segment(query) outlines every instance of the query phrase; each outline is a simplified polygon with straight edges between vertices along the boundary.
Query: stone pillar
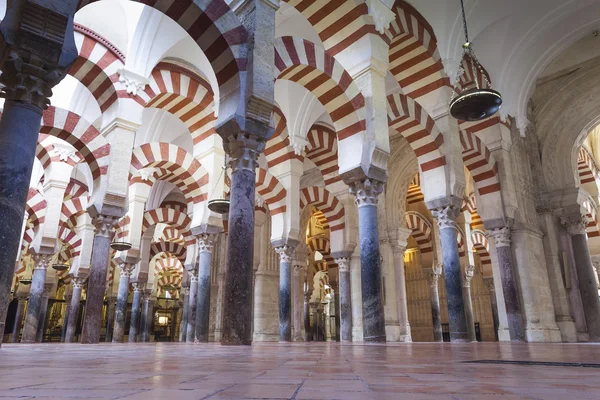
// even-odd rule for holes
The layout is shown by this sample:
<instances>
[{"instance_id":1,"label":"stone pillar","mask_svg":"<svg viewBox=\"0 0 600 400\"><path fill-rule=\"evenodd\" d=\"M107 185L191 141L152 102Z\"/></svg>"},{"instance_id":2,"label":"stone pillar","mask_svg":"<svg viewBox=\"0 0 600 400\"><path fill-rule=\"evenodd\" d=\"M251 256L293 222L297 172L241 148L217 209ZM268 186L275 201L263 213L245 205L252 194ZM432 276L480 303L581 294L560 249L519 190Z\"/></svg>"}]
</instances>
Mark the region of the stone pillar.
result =
<instances>
[{"instance_id":1,"label":"stone pillar","mask_svg":"<svg viewBox=\"0 0 600 400\"><path fill-rule=\"evenodd\" d=\"M65 297L64 295L65 303L65 311L61 335L61 343L65 343L66 338L66 334L68 326L69 316L70 305L71 303L72 295L66 295Z\"/></svg>"},{"instance_id":2,"label":"stone pillar","mask_svg":"<svg viewBox=\"0 0 600 400\"><path fill-rule=\"evenodd\" d=\"M363 342L362 294L361 289L361 272L360 257L357 251L355 251L352 256L350 263L351 285L351 304L353 305L352 310L352 342Z\"/></svg>"},{"instance_id":3,"label":"stone pillar","mask_svg":"<svg viewBox=\"0 0 600 400\"><path fill-rule=\"evenodd\" d=\"M142 325L141 327L142 331L140 341L143 342L150 342L150 333L152 325L153 317L153 307L150 301L151 294L151 290L145 290L142 298L143 302L142 319Z\"/></svg>"},{"instance_id":4,"label":"stone pillar","mask_svg":"<svg viewBox=\"0 0 600 400\"><path fill-rule=\"evenodd\" d=\"M52 283L45 283L43 292L42 297L37 328L36 332L36 336L35 343L42 343L44 338L44 334L46 329L46 324L48 316L48 309L49 297L51 293L53 285Z\"/></svg>"},{"instance_id":5,"label":"stone pillar","mask_svg":"<svg viewBox=\"0 0 600 400\"><path fill-rule=\"evenodd\" d=\"M37 335L38 325L43 325L43 321L40 317L42 312L43 304L43 295L46 276L46 271L49 263L52 257L50 254L36 254L34 257L36 265L34 269L25 319L21 343L35 343Z\"/></svg>"},{"instance_id":6,"label":"stone pillar","mask_svg":"<svg viewBox=\"0 0 600 400\"><path fill-rule=\"evenodd\" d=\"M68 321L66 333L65 338L65 343L72 343L74 340L77 328L78 316L79 316L82 290L85 280L85 279L76 277L72 279L72 285L73 287L70 305L68 309Z\"/></svg>"},{"instance_id":7,"label":"stone pillar","mask_svg":"<svg viewBox=\"0 0 600 400\"><path fill-rule=\"evenodd\" d=\"M223 303L223 316L221 342L224 345L250 345L252 341L252 288L254 237L254 214L257 159L265 147L266 141L250 134L237 132L223 139L224 147L230 157L231 177L230 208L228 224L227 253L226 261L227 270Z\"/></svg>"},{"instance_id":8,"label":"stone pillar","mask_svg":"<svg viewBox=\"0 0 600 400\"><path fill-rule=\"evenodd\" d=\"M465 307L465 312L467 324L467 329L469 336L470 341L475 342L477 341L476 337L474 316L472 300L470 286L472 279L474 275L474 265L466 265L463 275L463 296Z\"/></svg>"},{"instance_id":9,"label":"stone pillar","mask_svg":"<svg viewBox=\"0 0 600 400\"><path fill-rule=\"evenodd\" d=\"M494 327L494 331L497 341L498 339L499 317L498 312L498 308L496 294L493 277L484 278L484 283L488 290L490 298L491 303L492 313Z\"/></svg>"},{"instance_id":10,"label":"stone pillar","mask_svg":"<svg viewBox=\"0 0 600 400\"><path fill-rule=\"evenodd\" d=\"M510 336L512 341L525 341L525 333L521 308L513 266L513 259L511 247L511 230L507 227L502 228L488 230L488 236L494 241L497 254L503 292ZM582 237L586 240L585 233L585 229ZM585 247L587 251L587 241ZM589 260L589 251L587 254Z\"/></svg>"},{"instance_id":11,"label":"stone pillar","mask_svg":"<svg viewBox=\"0 0 600 400\"><path fill-rule=\"evenodd\" d=\"M131 315L130 326L128 338L128 342L133 343L137 342L140 316L140 309L142 293L145 289L146 285L146 282L132 282L133 290L132 308Z\"/></svg>"},{"instance_id":12,"label":"stone pillar","mask_svg":"<svg viewBox=\"0 0 600 400\"><path fill-rule=\"evenodd\" d=\"M407 246L392 242L392 247L394 262L394 270L398 316L400 335L400 342L412 342L411 330L408 318L407 300L405 271L404 258L404 254Z\"/></svg>"},{"instance_id":13,"label":"stone pillar","mask_svg":"<svg viewBox=\"0 0 600 400\"><path fill-rule=\"evenodd\" d=\"M279 342L290 342L292 338L291 331L292 331L291 318L291 263L296 246L283 245L274 247L280 258L279 279Z\"/></svg>"},{"instance_id":14,"label":"stone pillar","mask_svg":"<svg viewBox=\"0 0 600 400\"><path fill-rule=\"evenodd\" d=\"M441 313L440 306L438 285L438 281L442 273L442 265L434 267L430 270L426 271L426 276L428 280L430 287L430 295L431 307L433 330L433 336L435 342L443 342L443 337L441 319Z\"/></svg>"},{"instance_id":15,"label":"stone pillar","mask_svg":"<svg viewBox=\"0 0 600 400\"><path fill-rule=\"evenodd\" d=\"M180 342L186 342L187 328L188 321L189 303L189 283L182 285L183 308L183 312L180 330ZM142 318L142 329L143 331L144 321Z\"/></svg>"},{"instance_id":16,"label":"stone pillar","mask_svg":"<svg viewBox=\"0 0 600 400\"><path fill-rule=\"evenodd\" d=\"M317 341L318 341L318 307L319 304L316 302L310 302L309 307L310 305L310 310L312 317L313 315L312 324L312 341L316 342Z\"/></svg>"},{"instance_id":17,"label":"stone pillar","mask_svg":"<svg viewBox=\"0 0 600 400\"><path fill-rule=\"evenodd\" d=\"M208 343L209 339L210 318L211 284L212 255L215 238L215 235L203 233L197 236L197 246L199 253L199 257L197 293L195 329L195 342Z\"/></svg>"},{"instance_id":18,"label":"stone pillar","mask_svg":"<svg viewBox=\"0 0 600 400\"><path fill-rule=\"evenodd\" d=\"M325 333L325 341L329 342L332 338L331 331L331 302L327 302L327 303L323 305L323 309Z\"/></svg>"},{"instance_id":19,"label":"stone pillar","mask_svg":"<svg viewBox=\"0 0 600 400\"><path fill-rule=\"evenodd\" d=\"M352 301L351 290L350 267L350 254L338 254L334 253L335 262L338 266L339 277L339 281L340 321L341 330L340 335L340 342L352 342Z\"/></svg>"},{"instance_id":20,"label":"stone pillar","mask_svg":"<svg viewBox=\"0 0 600 400\"><path fill-rule=\"evenodd\" d=\"M467 342L469 341L463 295L460 262L457 241L457 233L454 221L458 214L458 210L453 206L445 206L431 210L434 218L436 218L440 233L440 240L442 249L444 280L446 291L450 332L450 337L452 342Z\"/></svg>"},{"instance_id":21,"label":"stone pillar","mask_svg":"<svg viewBox=\"0 0 600 400\"><path fill-rule=\"evenodd\" d=\"M98 215L93 220L96 230L93 245L91 265L88 279L85 315L83 325L83 329L81 342L87 344L92 344L99 343L102 321L102 315L104 299L106 289L107 271L109 262L110 244L110 239L113 228L117 221L117 217L102 215Z\"/></svg>"},{"instance_id":22,"label":"stone pillar","mask_svg":"<svg viewBox=\"0 0 600 400\"><path fill-rule=\"evenodd\" d=\"M305 325L304 318L304 287L302 279L302 274L306 269L305 260L296 261L295 259L293 267L293 271L292 284L294 289L293 292L293 308L294 312L293 319L294 333L293 342L301 342L306 340L303 336L301 327Z\"/></svg>"},{"instance_id":23,"label":"stone pillar","mask_svg":"<svg viewBox=\"0 0 600 400\"><path fill-rule=\"evenodd\" d=\"M309 304L311 295L310 291L308 291L304 293L304 321L305 337L305 341L307 342L311 341L312 335L310 321L310 309Z\"/></svg>"},{"instance_id":24,"label":"stone pillar","mask_svg":"<svg viewBox=\"0 0 600 400\"><path fill-rule=\"evenodd\" d=\"M195 339L196 321L197 302L198 284L198 270L188 270L190 281L190 290L188 298L188 318L187 322L186 343L194 343Z\"/></svg>"},{"instance_id":25,"label":"stone pillar","mask_svg":"<svg viewBox=\"0 0 600 400\"><path fill-rule=\"evenodd\" d=\"M120 279L118 288L117 301L115 313L115 318L112 342L115 343L121 343L124 341L124 337L128 304L129 290L129 283L131 275L136 264L133 264L124 262L120 264L121 271L120 272Z\"/></svg>"},{"instance_id":26,"label":"stone pillar","mask_svg":"<svg viewBox=\"0 0 600 400\"><path fill-rule=\"evenodd\" d=\"M577 216L569 218L564 218L563 222L571 239L580 292L590 342L596 342L600 341L600 300L598 296L598 287L596 275L591 259L588 246L586 232L586 216Z\"/></svg>"},{"instance_id":27,"label":"stone pillar","mask_svg":"<svg viewBox=\"0 0 600 400\"><path fill-rule=\"evenodd\" d=\"M350 192L355 195L358 208L361 267L362 303L364 342L386 342L385 322L383 306L380 257L377 212L377 197L383 190L383 183L367 179L350 184Z\"/></svg>"},{"instance_id":28,"label":"stone pillar","mask_svg":"<svg viewBox=\"0 0 600 400\"><path fill-rule=\"evenodd\" d=\"M27 298L26 294L22 293L17 295L18 302L13 329L12 340L11 338L12 343L17 343L22 324L23 316L25 305Z\"/></svg>"},{"instance_id":29,"label":"stone pillar","mask_svg":"<svg viewBox=\"0 0 600 400\"><path fill-rule=\"evenodd\" d=\"M112 296L107 298L107 312L106 327L106 331L105 342L108 343L112 342L113 335L113 331L115 316L117 298Z\"/></svg>"}]
</instances>

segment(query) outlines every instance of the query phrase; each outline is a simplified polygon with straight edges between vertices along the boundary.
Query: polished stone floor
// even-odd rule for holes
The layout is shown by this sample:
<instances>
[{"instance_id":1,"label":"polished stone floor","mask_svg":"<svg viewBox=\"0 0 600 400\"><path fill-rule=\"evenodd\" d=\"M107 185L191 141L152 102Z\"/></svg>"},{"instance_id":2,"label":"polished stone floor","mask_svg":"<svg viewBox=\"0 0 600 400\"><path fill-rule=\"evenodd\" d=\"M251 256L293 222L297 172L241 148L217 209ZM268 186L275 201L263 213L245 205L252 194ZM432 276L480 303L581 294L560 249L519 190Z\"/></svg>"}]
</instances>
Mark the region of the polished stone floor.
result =
<instances>
[{"instance_id":1,"label":"polished stone floor","mask_svg":"<svg viewBox=\"0 0 600 400\"><path fill-rule=\"evenodd\" d=\"M600 399L600 369L595 367L473 363L472 361L499 360L600 364L600 345L586 344L430 344L342 345L334 343L300 344L258 344L251 347L224 347L214 344L207 345L146 343L140 344L63 345L59 344L19 345L4 344L0 350L0 399L141 399L145 400L230 399L380 399L513 400L517 399L572 400Z\"/></svg>"}]
</instances>

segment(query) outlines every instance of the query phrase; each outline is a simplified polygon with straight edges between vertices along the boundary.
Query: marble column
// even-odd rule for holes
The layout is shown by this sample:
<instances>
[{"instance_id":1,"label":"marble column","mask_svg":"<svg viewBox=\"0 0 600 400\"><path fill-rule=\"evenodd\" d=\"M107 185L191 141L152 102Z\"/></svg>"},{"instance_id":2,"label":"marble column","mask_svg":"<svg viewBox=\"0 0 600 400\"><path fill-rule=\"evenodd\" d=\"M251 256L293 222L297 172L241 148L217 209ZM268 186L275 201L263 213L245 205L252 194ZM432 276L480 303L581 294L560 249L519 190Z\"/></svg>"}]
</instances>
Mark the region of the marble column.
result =
<instances>
[{"instance_id":1,"label":"marble column","mask_svg":"<svg viewBox=\"0 0 600 400\"><path fill-rule=\"evenodd\" d=\"M47 269L49 263L52 257L50 254L36 254L34 257L36 265L33 273L32 282L30 288L29 299L27 307L21 342L24 343L35 343L37 335L38 325L43 324L43 320L40 319L43 305L43 295Z\"/></svg>"},{"instance_id":2,"label":"marble column","mask_svg":"<svg viewBox=\"0 0 600 400\"><path fill-rule=\"evenodd\" d=\"M44 336L46 328L46 324L48 316L48 311L49 297L52 290L53 284L51 283L45 283L44 288L42 296L37 328L36 332L36 336L35 343L42 343L44 339Z\"/></svg>"},{"instance_id":3,"label":"marble column","mask_svg":"<svg viewBox=\"0 0 600 400\"><path fill-rule=\"evenodd\" d=\"M463 274L463 296L465 307L465 312L468 332L470 341L473 342L477 341L476 337L474 316L472 300L471 291L471 282L474 275L474 265L466 265Z\"/></svg>"},{"instance_id":4,"label":"marble column","mask_svg":"<svg viewBox=\"0 0 600 400\"><path fill-rule=\"evenodd\" d=\"M301 342L306 340L302 334L302 327L305 323L304 318L304 286L302 278L302 274L306 269L305 260L295 260L293 264L293 269L292 284L294 289L293 292L293 311L294 309L293 321L294 333L293 342Z\"/></svg>"},{"instance_id":5,"label":"marble column","mask_svg":"<svg viewBox=\"0 0 600 400\"><path fill-rule=\"evenodd\" d=\"M310 308L309 304L311 295L310 291L308 291L304 293L304 321L305 337L305 341L307 342L311 341L312 335L310 321Z\"/></svg>"},{"instance_id":6,"label":"marble column","mask_svg":"<svg viewBox=\"0 0 600 400\"><path fill-rule=\"evenodd\" d=\"M351 304L353 305L352 310L352 342L363 342L363 336L362 300L361 277L361 272L360 257L356 249L351 258L350 264L351 284Z\"/></svg>"},{"instance_id":7,"label":"marble column","mask_svg":"<svg viewBox=\"0 0 600 400\"><path fill-rule=\"evenodd\" d=\"M291 279L291 264L295 249L295 246L284 245L276 247L274 247L280 258L279 271L279 342L290 342L292 338L291 331Z\"/></svg>"},{"instance_id":8,"label":"marble column","mask_svg":"<svg viewBox=\"0 0 600 400\"><path fill-rule=\"evenodd\" d=\"M332 338L331 331L331 302L329 302L324 305L323 309L323 313L325 317L324 319L325 323L324 322L325 332L325 341L329 342Z\"/></svg>"},{"instance_id":9,"label":"marble column","mask_svg":"<svg viewBox=\"0 0 600 400\"><path fill-rule=\"evenodd\" d=\"M187 328L188 321L189 303L189 283L182 285L182 292L183 311L181 324L180 331L180 342L186 342ZM143 320L142 325L143 327Z\"/></svg>"},{"instance_id":10,"label":"marble column","mask_svg":"<svg viewBox=\"0 0 600 400\"><path fill-rule=\"evenodd\" d=\"M254 214L257 160L260 154L264 149L266 142L262 139L247 133L238 132L225 138L223 142L226 150L230 157L231 177L230 208L228 224L227 255L226 259L227 270L223 303L223 312L221 341L222 345L250 345L252 341L252 289L254 246Z\"/></svg>"},{"instance_id":11,"label":"marble column","mask_svg":"<svg viewBox=\"0 0 600 400\"><path fill-rule=\"evenodd\" d=\"M396 294L396 298L400 335L400 342L412 342L411 330L408 317L405 270L404 259L404 254L406 250L406 246L395 243L392 240L392 247L394 262L394 270Z\"/></svg>"},{"instance_id":12,"label":"marble column","mask_svg":"<svg viewBox=\"0 0 600 400\"><path fill-rule=\"evenodd\" d=\"M492 313L493 323L496 340L498 340L498 333L499 323L498 308L496 294L495 290L494 281L492 277L484 278L484 283L488 290L490 298Z\"/></svg>"},{"instance_id":13,"label":"marble column","mask_svg":"<svg viewBox=\"0 0 600 400\"><path fill-rule=\"evenodd\" d=\"M27 298L26 294L18 294L17 296L18 302L13 329L12 340L11 338L12 343L18 343L19 333L20 333L25 305Z\"/></svg>"},{"instance_id":14,"label":"marble column","mask_svg":"<svg viewBox=\"0 0 600 400\"><path fill-rule=\"evenodd\" d=\"M190 280L190 290L188 298L188 316L186 338L186 343L194 343L195 339L196 319L197 304L198 282L198 270L189 270L188 272Z\"/></svg>"},{"instance_id":15,"label":"marble column","mask_svg":"<svg viewBox=\"0 0 600 400\"><path fill-rule=\"evenodd\" d=\"M152 322L153 317L152 314L153 310L150 301L152 291L147 289L142 293L142 311L141 324L140 342L149 342L150 334L150 329Z\"/></svg>"},{"instance_id":16,"label":"marble column","mask_svg":"<svg viewBox=\"0 0 600 400\"><path fill-rule=\"evenodd\" d=\"M430 296L432 319L434 342L443 342L443 337L441 319L441 313L439 296L438 283L440 277L442 273L442 266L441 265L432 268L425 273L430 287Z\"/></svg>"},{"instance_id":17,"label":"marble column","mask_svg":"<svg viewBox=\"0 0 600 400\"><path fill-rule=\"evenodd\" d=\"M129 290L129 283L131 275L135 267L135 264L127 263L120 263L120 279L118 288L117 301L115 313L115 318L112 342L115 343L121 343L124 341L124 337L128 304Z\"/></svg>"},{"instance_id":18,"label":"marble column","mask_svg":"<svg viewBox=\"0 0 600 400\"><path fill-rule=\"evenodd\" d=\"M310 310L312 317L312 341L315 341L314 342L318 341L318 324L319 326L318 317L318 305L320 305L316 302L310 302L309 307L310 305Z\"/></svg>"},{"instance_id":19,"label":"marble column","mask_svg":"<svg viewBox=\"0 0 600 400\"><path fill-rule=\"evenodd\" d=\"M352 342L352 308L350 270L350 255L336 254L334 252L335 262L338 266L339 277L339 281L340 321L341 328L340 337L341 342Z\"/></svg>"},{"instance_id":20,"label":"marble column","mask_svg":"<svg viewBox=\"0 0 600 400\"><path fill-rule=\"evenodd\" d=\"M592 263L587 241L586 231L587 219L585 216L576 216L568 218L564 218L563 222L571 238L572 246L583 310L590 342L596 342L600 341L600 300L598 294L598 286L596 278L596 274Z\"/></svg>"},{"instance_id":21,"label":"marble column","mask_svg":"<svg viewBox=\"0 0 600 400\"><path fill-rule=\"evenodd\" d=\"M69 317L69 313L72 296L73 295L66 295L65 297L64 295L65 303L65 311L61 335L61 343L65 343L66 339L66 334L68 326Z\"/></svg>"},{"instance_id":22,"label":"marble column","mask_svg":"<svg viewBox=\"0 0 600 400\"><path fill-rule=\"evenodd\" d=\"M507 316L509 333L512 341L525 341L525 331L523 323L523 317L513 266L513 257L511 247L511 232L509 227L503 227L505 228L493 229L488 230L488 237L494 241L496 249L504 299ZM587 243L584 230L583 235L586 251L587 249ZM589 257L589 251L587 257L590 264ZM596 292L596 301L597 299L597 290Z\"/></svg>"},{"instance_id":23,"label":"marble column","mask_svg":"<svg viewBox=\"0 0 600 400\"><path fill-rule=\"evenodd\" d=\"M105 342L108 343L112 342L116 306L117 298L112 296L107 298L107 310L106 329Z\"/></svg>"},{"instance_id":24,"label":"marble column","mask_svg":"<svg viewBox=\"0 0 600 400\"><path fill-rule=\"evenodd\" d=\"M383 190L383 183L367 179L350 184L350 192L355 195L358 208L361 269L362 302L363 320L363 341L368 342L386 342L386 337L382 290L377 211L377 197Z\"/></svg>"},{"instance_id":25,"label":"marble column","mask_svg":"<svg viewBox=\"0 0 600 400\"><path fill-rule=\"evenodd\" d=\"M198 278L197 289L196 314L195 323L195 341L201 343L208 343L209 339L210 321L211 282L212 259L212 255L215 239L215 235L203 233L197 236L197 246L199 253Z\"/></svg>"},{"instance_id":26,"label":"marble column","mask_svg":"<svg viewBox=\"0 0 600 400\"><path fill-rule=\"evenodd\" d=\"M84 278L76 277L72 279L72 286L73 286L70 306L69 307L69 311L66 335L65 336L65 343L72 343L74 340L77 328L78 317L80 312L81 295L83 286L85 282Z\"/></svg>"},{"instance_id":27,"label":"marble column","mask_svg":"<svg viewBox=\"0 0 600 400\"><path fill-rule=\"evenodd\" d=\"M110 239L113 228L117 221L117 217L113 216L99 215L93 219L96 230L93 243L91 264L87 286L86 309L83 325L83 329L81 342L85 344L92 344L99 343L102 323L102 316L103 306L106 289L106 284L110 250Z\"/></svg>"},{"instance_id":28,"label":"marble column","mask_svg":"<svg viewBox=\"0 0 600 400\"><path fill-rule=\"evenodd\" d=\"M450 333L450 338L452 342L469 342L469 337L467 327L466 316L463 295L460 261L458 249L456 225L454 221L459 213L458 209L453 206L446 206L438 208L432 210L432 213L437 222L439 228L442 251L444 278L446 292Z\"/></svg>"},{"instance_id":29,"label":"marble column","mask_svg":"<svg viewBox=\"0 0 600 400\"><path fill-rule=\"evenodd\" d=\"M140 314L140 310L141 300L142 294L146 286L146 282L132 282L133 290L133 294L131 316L129 333L128 338L128 342L133 343L137 342L138 337L138 333Z\"/></svg>"}]
</instances>

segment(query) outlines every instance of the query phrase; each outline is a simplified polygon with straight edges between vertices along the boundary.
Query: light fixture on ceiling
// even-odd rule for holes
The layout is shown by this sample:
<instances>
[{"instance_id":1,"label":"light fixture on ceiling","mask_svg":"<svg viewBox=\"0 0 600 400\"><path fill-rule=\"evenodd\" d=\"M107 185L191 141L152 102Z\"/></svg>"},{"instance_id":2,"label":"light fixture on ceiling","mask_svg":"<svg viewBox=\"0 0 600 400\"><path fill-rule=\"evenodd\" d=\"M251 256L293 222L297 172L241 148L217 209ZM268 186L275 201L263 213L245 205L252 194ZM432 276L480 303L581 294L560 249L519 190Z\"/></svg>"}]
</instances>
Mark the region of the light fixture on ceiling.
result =
<instances>
[{"instance_id":1,"label":"light fixture on ceiling","mask_svg":"<svg viewBox=\"0 0 600 400\"><path fill-rule=\"evenodd\" d=\"M472 45L469 39L467 23L463 0L460 0L465 38L465 42L463 45L463 60L467 60L470 65L473 83L463 88L459 80L455 85L452 98L449 105L451 115L458 120L467 121L478 121L489 117L495 114L500 108L502 104L502 95L497 91L492 89L489 80L485 71L475 55Z\"/></svg>"},{"instance_id":2,"label":"light fixture on ceiling","mask_svg":"<svg viewBox=\"0 0 600 400\"><path fill-rule=\"evenodd\" d=\"M64 241L63 241L60 248L58 253L56 255L56 261L57 262L53 263L52 268L56 271L61 272L65 271L69 269L69 265L66 264L59 261L61 257L61 255L65 247L65 245Z\"/></svg>"},{"instance_id":3,"label":"light fixture on ceiling","mask_svg":"<svg viewBox=\"0 0 600 400\"><path fill-rule=\"evenodd\" d=\"M223 215L229 213L230 204L230 200L226 198L225 193L225 180L227 176L227 161L225 156L225 161L223 166L219 177L215 183L215 187L213 187L213 192L216 187L216 185L223 177L223 194L222 198L213 199L208 202L208 209L214 213Z\"/></svg>"}]
</instances>

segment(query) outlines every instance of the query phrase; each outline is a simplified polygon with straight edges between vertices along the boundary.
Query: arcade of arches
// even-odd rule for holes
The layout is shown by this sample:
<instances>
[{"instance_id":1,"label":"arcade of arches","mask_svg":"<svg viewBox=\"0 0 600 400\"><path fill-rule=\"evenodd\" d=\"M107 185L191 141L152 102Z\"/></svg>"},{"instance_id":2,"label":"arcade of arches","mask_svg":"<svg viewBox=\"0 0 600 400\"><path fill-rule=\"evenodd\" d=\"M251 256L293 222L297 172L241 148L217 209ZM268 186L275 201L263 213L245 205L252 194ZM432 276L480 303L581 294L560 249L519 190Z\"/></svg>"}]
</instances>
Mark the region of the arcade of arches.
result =
<instances>
[{"instance_id":1,"label":"arcade of arches","mask_svg":"<svg viewBox=\"0 0 600 400\"><path fill-rule=\"evenodd\" d=\"M99 0L16 0L2 3L2 118L0 127L0 317L5 349L21 348L6 343L73 342L216 342L233 345L267 342L339 341L344 342L600 342L600 215L600 97L600 2L592 0L554 1L466 1L473 45L485 70L476 78L467 59L461 59L462 31L459 2L380 0L308 1L246 0ZM448 103L456 87L471 87L485 74L505 99L500 113L480 122L457 121L449 115ZM222 198L231 201L227 215L209 211L208 202Z\"/></svg>"}]
</instances>

